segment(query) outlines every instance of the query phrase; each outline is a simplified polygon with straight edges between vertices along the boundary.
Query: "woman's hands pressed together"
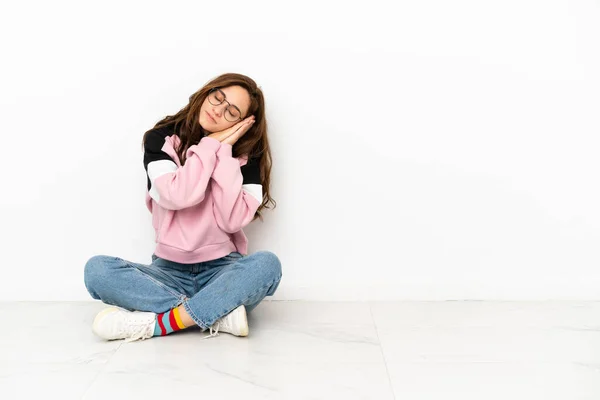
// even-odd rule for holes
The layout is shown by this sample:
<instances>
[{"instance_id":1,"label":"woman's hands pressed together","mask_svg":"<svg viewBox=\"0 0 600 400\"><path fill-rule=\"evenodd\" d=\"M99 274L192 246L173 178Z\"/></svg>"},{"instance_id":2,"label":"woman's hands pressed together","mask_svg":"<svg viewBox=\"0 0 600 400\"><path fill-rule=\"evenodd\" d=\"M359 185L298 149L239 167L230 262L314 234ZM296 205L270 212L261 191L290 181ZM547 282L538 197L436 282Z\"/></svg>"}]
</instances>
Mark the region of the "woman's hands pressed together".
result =
<instances>
[{"instance_id":1,"label":"woman's hands pressed together","mask_svg":"<svg viewBox=\"0 0 600 400\"><path fill-rule=\"evenodd\" d=\"M250 128L254 124L255 120L254 114L228 128L222 131L215 132L207 136L214 138L218 140L222 143L226 143L232 145L236 143L238 139L242 137Z\"/></svg>"}]
</instances>

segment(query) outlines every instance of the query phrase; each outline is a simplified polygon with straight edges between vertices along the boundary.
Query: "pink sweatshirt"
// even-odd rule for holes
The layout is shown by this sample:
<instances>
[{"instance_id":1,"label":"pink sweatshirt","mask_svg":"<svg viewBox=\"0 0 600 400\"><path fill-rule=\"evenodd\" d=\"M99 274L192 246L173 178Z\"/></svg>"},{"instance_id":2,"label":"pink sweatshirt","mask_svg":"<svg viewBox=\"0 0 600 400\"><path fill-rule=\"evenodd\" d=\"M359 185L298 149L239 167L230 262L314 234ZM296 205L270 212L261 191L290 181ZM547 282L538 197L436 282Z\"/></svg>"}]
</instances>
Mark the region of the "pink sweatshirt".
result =
<instances>
[{"instance_id":1,"label":"pink sweatshirt","mask_svg":"<svg viewBox=\"0 0 600 400\"><path fill-rule=\"evenodd\" d=\"M235 251L247 256L249 242L242 229L251 222L262 201L262 188L257 160L248 161L246 157L233 158L232 146L210 137L203 137L198 144L190 146L186 153L186 161L183 167L175 151L180 140L171 128L164 127L150 131L145 141L144 164L147 176L146 206L152 214L152 224L155 230L156 247L154 254L161 258L180 263L195 263L217 259Z\"/></svg>"}]
</instances>

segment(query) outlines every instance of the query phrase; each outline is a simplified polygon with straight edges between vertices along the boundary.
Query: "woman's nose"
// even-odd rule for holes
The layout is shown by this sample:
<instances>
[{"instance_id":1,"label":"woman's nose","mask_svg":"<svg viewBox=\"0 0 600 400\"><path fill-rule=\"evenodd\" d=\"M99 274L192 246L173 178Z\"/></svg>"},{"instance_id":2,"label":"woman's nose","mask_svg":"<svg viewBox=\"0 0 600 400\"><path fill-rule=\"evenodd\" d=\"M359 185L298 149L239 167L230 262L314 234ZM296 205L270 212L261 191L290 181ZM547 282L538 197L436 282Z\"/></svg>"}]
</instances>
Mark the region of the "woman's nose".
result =
<instances>
[{"instance_id":1,"label":"woman's nose","mask_svg":"<svg viewBox=\"0 0 600 400\"><path fill-rule=\"evenodd\" d=\"M214 115L220 116L223 109L223 105L219 105L217 106L213 106L213 112L216 114ZM226 107L227 105L225 104L224 106Z\"/></svg>"}]
</instances>

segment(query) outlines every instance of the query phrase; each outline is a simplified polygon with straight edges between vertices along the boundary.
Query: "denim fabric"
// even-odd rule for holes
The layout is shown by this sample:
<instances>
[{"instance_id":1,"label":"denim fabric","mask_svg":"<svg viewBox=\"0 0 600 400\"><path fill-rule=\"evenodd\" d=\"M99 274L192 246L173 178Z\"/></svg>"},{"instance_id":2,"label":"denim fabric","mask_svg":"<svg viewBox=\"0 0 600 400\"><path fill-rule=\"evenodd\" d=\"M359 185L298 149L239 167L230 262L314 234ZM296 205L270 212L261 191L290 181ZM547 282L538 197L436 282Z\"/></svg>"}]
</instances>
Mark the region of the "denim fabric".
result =
<instances>
[{"instance_id":1,"label":"denim fabric","mask_svg":"<svg viewBox=\"0 0 600 400\"><path fill-rule=\"evenodd\" d=\"M85 265L84 278L85 285L92 298L130 310L147 311L158 313L165 312L182 304L192 319L203 329L207 329L217 320L244 303L247 313L255 308L265 296L273 296L282 277L281 262L274 253L267 251L259 251L245 256L237 251L218 259L191 264L183 264L163 259L152 253L152 263L148 265L128 261L118 257L103 255L97 255L90 258Z\"/></svg>"}]
</instances>

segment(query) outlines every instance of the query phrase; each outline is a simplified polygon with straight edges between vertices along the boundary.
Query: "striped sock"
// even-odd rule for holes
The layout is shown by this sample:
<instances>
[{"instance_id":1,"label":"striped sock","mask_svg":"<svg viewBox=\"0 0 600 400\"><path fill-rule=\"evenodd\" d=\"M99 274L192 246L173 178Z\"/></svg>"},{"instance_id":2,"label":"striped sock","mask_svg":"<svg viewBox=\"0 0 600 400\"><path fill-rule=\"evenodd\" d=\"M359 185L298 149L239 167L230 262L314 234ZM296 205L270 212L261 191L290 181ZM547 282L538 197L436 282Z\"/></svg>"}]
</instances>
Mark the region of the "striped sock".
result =
<instances>
[{"instance_id":1,"label":"striped sock","mask_svg":"<svg viewBox=\"0 0 600 400\"><path fill-rule=\"evenodd\" d=\"M179 313L178 308L174 308L169 311L163 313L157 314L156 318L156 322L153 336L164 336L173 332L181 330L187 327L182 323Z\"/></svg>"}]
</instances>

